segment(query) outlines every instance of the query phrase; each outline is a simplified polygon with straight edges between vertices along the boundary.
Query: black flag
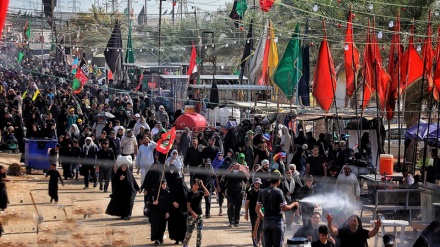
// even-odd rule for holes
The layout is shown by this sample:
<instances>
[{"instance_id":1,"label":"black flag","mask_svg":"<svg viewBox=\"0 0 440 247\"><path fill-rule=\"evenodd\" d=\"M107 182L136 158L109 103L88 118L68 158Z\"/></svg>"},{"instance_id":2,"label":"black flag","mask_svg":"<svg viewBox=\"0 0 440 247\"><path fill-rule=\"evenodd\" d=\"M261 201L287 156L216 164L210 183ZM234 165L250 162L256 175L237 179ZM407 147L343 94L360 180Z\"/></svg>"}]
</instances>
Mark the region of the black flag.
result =
<instances>
[{"instance_id":1,"label":"black flag","mask_svg":"<svg viewBox=\"0 0 440 247\"><path fill-rule=\"evenodd\" d=\"M209 101L210 101L209 106L212 110L213 109L217 106L218 106L219 102L219 97L218 88L215 79L214 79L211 87Z\"/></svg>"},{"instance_id":2,"label":"black flag","mask_svg":"<svg viewBox=\"0 0 440 247\"><path fill-rule=\"evenodd\" d=\"M309 98L310 91L310 87L309 83L310 79L310 63L309 40L305 40L303 41L302 50L302 55L303 53L302 62L303 66L302 73L303 73L298 84L298 97L300 101L299 103L303 106L310 106L310 96ZM308 20L307 18L305 30L304 37L308 37Z\"/></svg>"},{"instance_id":3,"label":"black flag","mask_svg":"<svg viewBox=\"0 0 440 247\"><path fill-rule=\"evenodd\" d=\"M241 16L238 14L237 9L237 1L234 1L232 9L230 14L229 15L230 18L234 20L234 24L237 29L239 26L239 21L241 20Z\"/></svg>"},{"instance_id":4,"label":"black flag","mask_svg":"<svg viewBox=\"0 0 440 247\"><path fill-rule=\"evenodd\" d=\"M42 0L44 14L47 19L48 24L52 27L52 22L54 9L56 6L57 1L55 0Z\"/></svg>"},{"instance_id":5,"label":"black flag","mask_svg":"<svg viewBox=\"0 0 440 247\"><path fill-rule=\"evenodd\" d=\"M253 50L253 38L252 40L253 34L253 20L251 20L250 26L248 32L244 49L243 55L241 61L241 74L243 74L246 63L246 62L250 60L251 50Z\"/></svg>"},{"instance_id":6,"label":"black flag","mask_svg":"<svg viewBox=\"0 0 440 247\"><path fill-rule=\"evenodd\" d=\"M107 44L104 54L106 62L112 73L115 73L117 68L118 63L122 62L122 39L120 25L120 21L118 20L117 19L113 31Z\"/></svg>"},{"instance_id":7,"label":"black flag","mask_svg":"<svg viewBox=\"0 0 440 247\"><path fill-rule=\"evenodd\" d=\"M138 16L138 25L143 25L145 22L145 16L144 7L146 6L143 6Z\"/></svg>"}]
</instances>

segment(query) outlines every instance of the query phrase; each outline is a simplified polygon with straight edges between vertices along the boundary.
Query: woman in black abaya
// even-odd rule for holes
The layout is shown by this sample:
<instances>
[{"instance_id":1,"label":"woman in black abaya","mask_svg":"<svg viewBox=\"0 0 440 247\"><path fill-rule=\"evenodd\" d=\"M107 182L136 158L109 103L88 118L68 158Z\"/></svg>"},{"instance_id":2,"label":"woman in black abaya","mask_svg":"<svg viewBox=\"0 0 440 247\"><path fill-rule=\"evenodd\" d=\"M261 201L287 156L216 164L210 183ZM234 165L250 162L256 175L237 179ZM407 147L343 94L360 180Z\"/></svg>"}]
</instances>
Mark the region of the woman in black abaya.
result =
<instances>
[{"instance_id":1,"label":"woman in black abaya","mask_svg":"<svg viewBox=\"0 0 440 247\"><path fill-rule=\"evenodd\" d=\"M151 215L150 219L151 229L151 240L156 242L153 244L158 245L163 243L163 236L166 228L167 220L169 217L169 213L170 197L170 193L167 186L167 182L163 179L159 188L155 189L150 197L151 209ZM161 190L158 197L158 191L157 189Z\"/></svg>"},{"instance_id":2,"label":"woman in black abaya","mask_svg":"<svg viewBox=\"0 0 440 247\"><path fill-rule=\"evenodd\" d=\"M170 191L170 197L169 212L170 216L168 220L173 223L168 225L168 230L170 239L175 240L175 244L179 244L179 242L183 242L186 232L187 226L186 221L187 217L187 213L186 196L189 190L189 189L181 176L175 179L174 187Z\"/></svg>"},{"instance_id":3,"label":"woman in black abaya","mask_svg":"<svg viewBox=\"0 0 440 247\"><path fill-rule=\"evenodd\" d=\"M5 182L11 181L6 177L6 171L4 167L0 165L0 211L2 211L7 208L7 204L9 204L8 196L7 193L6 186Z\"/></svg>"},{"instance_id":4,"label":"woman in black abaya","mask_svg":"<svg viewBox=\"0 0 440 247\"><path fill-rule=\"evenodd\" d=\"M127 164L122 164L115 173L112 178L112 190L111 199L109 204L106 210L106 214L116 216L120 216L121 219L130 220L134 202L136 195L137 191L139 191L139 187L130 169L127 169Z\"/></svg>"}]
</instances>

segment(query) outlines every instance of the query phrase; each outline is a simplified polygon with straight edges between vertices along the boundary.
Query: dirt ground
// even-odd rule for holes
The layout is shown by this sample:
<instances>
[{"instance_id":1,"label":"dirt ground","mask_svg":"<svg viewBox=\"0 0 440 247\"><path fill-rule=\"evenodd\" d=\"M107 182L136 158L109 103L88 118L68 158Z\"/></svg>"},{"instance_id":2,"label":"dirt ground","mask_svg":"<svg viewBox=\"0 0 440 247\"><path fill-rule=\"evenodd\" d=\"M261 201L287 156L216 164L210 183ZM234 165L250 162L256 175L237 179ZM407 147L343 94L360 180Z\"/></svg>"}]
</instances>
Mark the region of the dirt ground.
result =
<instances>
[{"instance_id":1,"label":"dirt ground","mask_svg":"<svg viewBox=\"0 0 440 247\"><path fill-rule=\"evenodd\" d=\"M42 171L33 171L32 175L24 175L20 177L8 177L13 180L7 183L7 188L10 204L6 210L0 213L0 220L3 224L4 233L0 240L0 246L152 246L153 242L149 240L150 234L150 226L147 219L143 215L143 195L137 195L135 202L131 221L123 221L116 217L108 216L104 212L110 200L109 193L104 193L92 187L88 190L83 190L83 181L81 176L79 181L67 180L64 187L59 186L59 204L49 204L50 199L47 193L48 181L44 176ZM250 223L242 219L238 228L229 228L225 207L223 211L223 216L218 216L218 205L213 195L211 213L212 217L204 221L202 246L251 246ZM18 161L19 155L1 153L0 158L0 164L6 166ZM30 191L33 195L39 214L43 217L39 218L31 200ZM172 240L165 238L163 246L175 246ZM189 245L195 247L196 235L195 231ZM408 227L406 236L412 235ZM135 175L136 179L140 182L140 175ZM372 238L368 245L374 246ZM290 232L286 237L293 236ZM367 224L367 228L372 226ZM294 229L301 226L297 225Z\"/></svg>"}]
</instances>

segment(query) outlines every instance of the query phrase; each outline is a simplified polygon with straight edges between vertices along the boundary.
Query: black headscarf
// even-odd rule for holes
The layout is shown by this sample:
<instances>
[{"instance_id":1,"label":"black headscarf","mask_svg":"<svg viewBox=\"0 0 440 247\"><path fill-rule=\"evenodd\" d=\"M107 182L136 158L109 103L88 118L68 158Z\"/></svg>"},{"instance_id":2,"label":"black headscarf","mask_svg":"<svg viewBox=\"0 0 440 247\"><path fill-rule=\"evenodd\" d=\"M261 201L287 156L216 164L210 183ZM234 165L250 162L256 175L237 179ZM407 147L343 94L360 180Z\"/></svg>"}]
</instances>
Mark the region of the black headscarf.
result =
<instances>
[{"instance_id":1,"label":"black headscarf","mask_svg":"<svg viewBox=\"0 0 440 247\"><path fill-rule=\"evenodd\" d=\"M436 247L440 246L440 221L434 220L436 221L431 222L431 224L424 230L422 232L420 236L420 237L425 238L429 245L427 246L432 247Z\"/></svg>"},{"instance_id":2,"label":"black headscarf","mask_svg":"<svg viewBox=\"0 0 440 247\"><path fill-rule=\"evenodd\" d=\"M120 176L123 175L125 178L128 184L128 188L129 188L133 191L137 191L135 184L136 182L134 179L134 177L131 171L128 167L127 168L124 172L122 169L122 166L126 166L127 165L121 165L117 170L114 175L112 181L112 190L118 189L114 187L117 186L122 185L123 180L120 180Z\"/></svg>"},{"instance_id":3,"label":"black headscarf","mask_svg":"<svg viewBox=\"0 0 440 247\"><path fill-rule=\"evenodd\" d=\"M186 198L187 193L190 191L186 183L182 177L178 177L175 182L176 188L176 190L182 190L184 195L185 195Z\"/></svg>"}]
</instances>

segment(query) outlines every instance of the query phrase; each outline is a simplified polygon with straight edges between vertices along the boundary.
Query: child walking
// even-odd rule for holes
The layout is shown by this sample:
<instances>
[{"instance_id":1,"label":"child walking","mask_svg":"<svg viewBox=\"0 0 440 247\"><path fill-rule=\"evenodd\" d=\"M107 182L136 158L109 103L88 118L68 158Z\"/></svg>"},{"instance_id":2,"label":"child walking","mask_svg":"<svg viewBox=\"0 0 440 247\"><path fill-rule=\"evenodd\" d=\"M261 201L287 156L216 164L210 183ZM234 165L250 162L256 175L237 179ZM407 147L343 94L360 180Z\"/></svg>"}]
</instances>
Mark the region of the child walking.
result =
<instances>
[{"instance_id":1,"label":"child walking","mask_svg":"<svg viewBox=\"0 0 440 247\"><path fill-rule=\"evenodd\" d=\"M58 170L56 170L56 163L51 163L50 168L50 169L46 174L46 179L49 175L50 176L49 181L49 185L48 192L50 197L52 198L50 200L51 204L54 200L56 204L57 202L58 204L58 180L59 178L63 187L64 185L64 183L60 174Z\"/></svg>"}]
</instances>

